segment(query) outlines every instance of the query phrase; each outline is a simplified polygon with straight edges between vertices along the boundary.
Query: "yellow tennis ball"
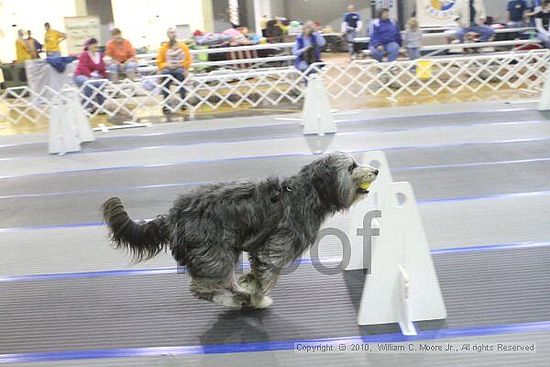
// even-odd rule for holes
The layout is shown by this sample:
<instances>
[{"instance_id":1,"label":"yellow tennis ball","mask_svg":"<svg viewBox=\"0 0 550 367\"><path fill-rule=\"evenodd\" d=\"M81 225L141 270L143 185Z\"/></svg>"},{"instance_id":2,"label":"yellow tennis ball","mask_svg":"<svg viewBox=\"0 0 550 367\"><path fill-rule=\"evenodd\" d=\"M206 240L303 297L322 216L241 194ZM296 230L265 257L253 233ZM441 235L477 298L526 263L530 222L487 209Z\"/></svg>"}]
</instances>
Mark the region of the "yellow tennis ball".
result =
<instances>
[{"instance_id":1,"label":"yellow tennis ball","mask_svg":"<svg viewBox=\"0 0 550 367\"><path fill-rule=\"evenodd\" d=\"M360 188L364 190L368 190L371 184L372 183L366 182L365 182L361 184L360 187Z\"/></svg>"}]
</instances>

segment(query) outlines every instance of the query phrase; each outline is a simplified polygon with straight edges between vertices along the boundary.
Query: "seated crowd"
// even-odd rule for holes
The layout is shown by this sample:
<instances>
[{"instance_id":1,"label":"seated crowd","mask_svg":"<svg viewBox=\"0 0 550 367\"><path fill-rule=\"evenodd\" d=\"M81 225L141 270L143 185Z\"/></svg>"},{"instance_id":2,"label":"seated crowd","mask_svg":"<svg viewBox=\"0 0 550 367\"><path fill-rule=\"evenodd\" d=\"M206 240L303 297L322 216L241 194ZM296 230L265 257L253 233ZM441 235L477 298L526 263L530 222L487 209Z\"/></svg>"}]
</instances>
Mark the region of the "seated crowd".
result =
<instances>
[{"instance_id":1,"label":"seated crowd","mask_svg":"<svg viewBox=\"0 0 550 367\"><path fill-rule=\"evenodd\" d=\"M105 53L100 52L97 38L87 40L79 56L74 78L75 84L80 87L84 86L83 92L88 98L87 109L92 112L104 103L104 96L101 92L103 79L109 78L113 82L118 82L122 76L135 81L138 68L135 49L131 42L123 37L120 29L115 28L111 30L111 38L105 46ZM413 17L408 20L405 31L401 31L398 22L390 17L390 10L385 7L379 7L376 18L370 22L367 34L370 38L368 48L370 56L381 63L385 58L391 62L398 58L402 49L406 50L409 59L413 60L420 57L422 34L417 20ZM157 74L171 76L163 82L161 90L166 101L170 93L168 92L173 80L180 82L186 80L192 61L187 43L176 40L176 29L170 28L167 33L168 40L162 43L156 58ZM507 22L504 26L515 28L533 25L537 32L538 38L545 47L550 47L550 0L534 0L531 4L526 0L509 0L506 5L507 13ZM454 12L458 26L456 37L461 43L469 40L490 41L494 35L495 25L491 26L485 10L484 0L455 0ZM60 43L67 38L65 34L51 28L50 23L45 23L44 44L32 37L30 31L19 30L16 45L17 62L40 58L40 53L45 53L49 59L61 56ZM319 24L308 20L301 26L301 34L297 35L292 54L296 56L295 67L302 72L306 71L311 64L321 62L321 52L327 43L319 29ZM355 58L360 50L356 47L355 38L360 36L363 25L360 15L351 4L342 19L342 35L349 44L350 58ZM289 28L297 26L285 19L268 19L265 15L261 21L262 35L265 42L281 43L288 36ZM234 24L234 27L221 33L220 39L233 45L253 44L258 40L243 27ZM193 35L196 43L209 44L219 36L197 31ZM182 100L186 97L186 91L180 83L177 92ZM168 112L169 108L164 106L163 111Z\"/></svg>"}]
</instances>

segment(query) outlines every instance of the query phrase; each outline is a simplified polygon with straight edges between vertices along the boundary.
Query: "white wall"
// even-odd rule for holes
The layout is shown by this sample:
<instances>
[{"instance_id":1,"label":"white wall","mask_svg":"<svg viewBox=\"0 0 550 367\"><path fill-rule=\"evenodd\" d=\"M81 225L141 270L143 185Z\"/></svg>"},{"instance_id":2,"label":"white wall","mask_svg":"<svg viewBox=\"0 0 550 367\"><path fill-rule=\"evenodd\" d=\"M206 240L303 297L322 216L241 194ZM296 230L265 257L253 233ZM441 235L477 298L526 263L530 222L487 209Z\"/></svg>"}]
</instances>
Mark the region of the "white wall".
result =
<instances>
[{"instance_id":1,"label":"white wall","mask_svg":"<svg viewBox=\"0 0 550 367\"><path fill-rule=\"evenodd\" d=\"M271 15L273 18L278 17L282 17L286 16L285 5L285 1L283 0L272 0L270 1L271 9Z\"/></svg>"},{"instance_id":2,"label":"white wall","mask_svg":"<svg viewBox=\"0 0 550 367\"><path fill-rule=\"evenodd\" d=\"M12 62L15 58L15 44L18 29L31 30L33 37L43 43L43 40L45 31L43 25L46 21L50 23L53 29L64 31L64 17L71 17L77 15L76 11L75 0L23 1L25 0L0 0L0 58L1 62ZM62 54L67 55L66 42L62 42L61 46Z\"/></svg>"},{"instance_id":3,"label":"white wall","mask_svg":"<svg viewBox=\"0 0 550 367\"><path fill-rule=\"evenodd\" d=\"M204 29L204 20L202 4L202 0L186 0L182 1L160 0L112 0L112 5L114 20L114 26L121 29L124 37L130 40L135 47L141 47L146 46L155 51L167 37L166 32L169 27L181 24L190 24L191 32L197 29Z\"/></svg>"}]
</instances>

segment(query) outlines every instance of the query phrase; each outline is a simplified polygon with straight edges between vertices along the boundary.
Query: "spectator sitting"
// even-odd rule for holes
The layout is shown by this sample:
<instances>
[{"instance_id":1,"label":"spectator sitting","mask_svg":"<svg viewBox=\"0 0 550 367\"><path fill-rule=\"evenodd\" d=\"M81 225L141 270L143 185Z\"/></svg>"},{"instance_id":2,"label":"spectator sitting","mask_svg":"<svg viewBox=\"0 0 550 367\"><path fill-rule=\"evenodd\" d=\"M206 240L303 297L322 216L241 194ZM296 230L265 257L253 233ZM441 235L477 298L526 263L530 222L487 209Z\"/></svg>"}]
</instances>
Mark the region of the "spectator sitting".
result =
<instances>
[{"instance_id":1,"label":"spectator sitting","mask_svg":"<svg viewBox=\"0 0 550 367\"><path fill-rule=\"evenodd\" d=\"M509 0L507 7L508 19L507 26L513 28L520 28L526 26L525 18L528 11L529 7L525 0Z\"/></svg>"},{"instance_id":2,"label":"spectator sitting","mask_svg":"<svg viewBox=\"0 0 550 367\"><path fill-rule=\"evenodd\" d=\"M32 58L35 59L39 58L39 55L42 51L42 44L37 40L32 37L31 32L29 29L27 32L27 41L30 45L33 50L34 50L33 53Z\"/></svg>"},{"instance_id":3,"label":"spectator sitting","mask_svg":"<svg viewBox=\"0 0 550 367\"><path fill-rule=\"evenodd\" d=\"M302 33L297 39L292 51L293 55L297 56L295 63L295 67L302 72L303 72L312 64L316 62L320 62L321 49L325 46L326 42L322 35L316 31L315 24L311 21L307 21L303 27Z\"/></svg>"},{"instance_id":4,"label":"spectator sitting","mask_svg":"<svg viewBox=\"0 0 550 367\"><path fill-rule=\"evenodd\" d=\"M267 39L266 33L267 25L269 21L267 15L263 15L259 22L260 24L260 28L262 33L262 37L266 37Z\"/></svg>"},{"instance_id":5,"label":"spectator sitting","mask_svg":"<svg viewBox=\"0 0 550 367\"><path fill-rule=\"evenodd\" d=\"M34 49L24 37L24 32L21 28L17 33L18 37L15 44L16 50L16 62L21 63L27 60L32 60L33 56Z\"/></svg>"},{"instance_id":6,"label":"spectator sitting","mask_svg":"<svg viewBox=\"0 0 550 367\"><path fill-rule=\"evenodd\" d=\"M369 30L370 42L369 49L373 58L380 62L383 60L384 54L386 51L388 61L395 61L399 54L399 49L402 42L400 30L395 20L389 18L389 10L386 8L381 8L378 13L378 18L372 21Z\"/></svg>"},{"instance_id":7,"label":"spectator sitting","mask_svg":"<svg viewBox=\"0 0 550 367\"><path fill-rule=\"evenodd\" d=\"M267 23L264 34L267 39L269 43L280 43L284 41L283 32L281 28L277 25L277 21L275 20L269 20Z\"/></svg>"},{"instance_id":8,"label":"spectator sitting","mask_svg":"<svg viewBox=\"0 0 550 367\"><path fill-rule=\"evenodd\" d=\"M420 56L420 52L422 40L422 33L419 28L419 24L417 18L410 18L407 23L407 29L404 35L404 41L408 54L410 60L417 60Z\"/></svg>"},{"instance_id":9,"label":"spectator sitting","mask_svg":"<svg viewBox=\"0 0 550 367\"><path fill-rule=\"evenodd\" d=\"M239 25L235 25L234 27L223 31L222 34L226 35L231 37L230 46L249 45L253 43L249 38L248 32L248 28Z\"/></svg>"},{"instance_id":10,"label":"spectator sitting","mask_svg":"<svg viewBox=\"0 0 550 367\"><path fill-rule=\"evenodd\" d=\"M539 11L534 14L535 22L537 33L537 38L543 43L546 48L550 48L550 0L543 0Z\"/></svg>"},{"instance_id":11,"label":"spectator sitting","mask_svg":"<svg viewBox=\"0 0 550 367\"><path fill-rule=\"evenodd\" d=\"M279 18L275 19L277 20L277 26L283 31L283 35L285 36L288 35L288 31L290 26L290 22L288 19L279 17Z\"/></svg>"},{"instance_id":12,"label":"spectator sitting","mask_svg":"<svg viewBox=\"0 0 550 367\"><path fill-rule=\"evenodd\" d=\"M61 57L60 47L59 46L60 42L66 39L66 35L63 33L56 30L53 30L47 21L44 25L46 32L44 38L44 48L46 52L48 57Z\"/></svg>"},{"instance_id":13,"label":"spectator sitting","mask_svg":"<svg viewBox=\"0 0 550 367\"><path fill-rule=\"evenodd\" d=\"M91 113L95 112L97 108L102 106L105 98L102 92L102 88L105 82L98 80L106 78L105 64L104 63L102 54L98 50L98 41L94 38L87 40L83 52L79 55L78 64L74 74L74 80L76 85L80 88L85 84L84 90L84 94L87 98L85 102L84 107ZM94 106L91 101L92 97L95 93L94 99L98 106Z\"/></svg>"},{"instance_id":14,"label":"spectator sitting","mask_svg":"<svg viewBox=\"0 0 550 367\"><path fill-rule=\"evenodd\" d=\"M184 100L186 96L186 91L183 82L186 77L187 71L191 65L191 55L188 46L182 42L178 42L176 38L177 34L175 28L170 28L167 32L169 40L161 46L157 59L158 67L160 74L171 76L177 80L180 84L178 91L182 100ZM162 93L167 104L168 102L169 91L172 83L172 78L168 78L162 89ZM170 111L169 107L166 104L163 108L163 113L169 113Z\"/></svg>"},{"instance_id":15,"label":"spectator sitting","mask_svg":"<svg viewBox=\"0 0 550 367\"><path fill-rule=\"evenodd\" d=\"M456 35L460 42L464 42L465 35L470 32L479 33L481 42L487 42L492 37L494 33L493 29L485 25L486 15L485 7L483 1L484 0L457 0L454 8L454 12L458 19L458 22L460 27Z\"/></svg>"},{"instance_id":16,"label":"spectator sitting","mask_svg":"<svg viewBox=\"0 0 550 367\"><path fill-rule=\"evenodd\" d=\"M124 73L130 80L134 80L135 76L135 72L138 66L135 57L135 50L131 43L126 39L122 38L120 29L115 28L111 31L112 39L106 44L106 55L111 58L111 63L108 68L109 74L113 82L117 82L120 73Z\"/></svg>"},{"instance_id":17,"label":"spectator sitting","mask_svg":"<svg viewBox=\"0 0 550 367\"><path fill-rule=\"evenodd\" d=\"M355 6L351 4L348 7L348 13L344 14L342 25L342 33L344 33L345 38L348 43L348 48L351 60L353 59L356 53L356 50L354 40L357 34L361 31L363 24L360 16L355 10Z\"/></svg>"}]
</instances>

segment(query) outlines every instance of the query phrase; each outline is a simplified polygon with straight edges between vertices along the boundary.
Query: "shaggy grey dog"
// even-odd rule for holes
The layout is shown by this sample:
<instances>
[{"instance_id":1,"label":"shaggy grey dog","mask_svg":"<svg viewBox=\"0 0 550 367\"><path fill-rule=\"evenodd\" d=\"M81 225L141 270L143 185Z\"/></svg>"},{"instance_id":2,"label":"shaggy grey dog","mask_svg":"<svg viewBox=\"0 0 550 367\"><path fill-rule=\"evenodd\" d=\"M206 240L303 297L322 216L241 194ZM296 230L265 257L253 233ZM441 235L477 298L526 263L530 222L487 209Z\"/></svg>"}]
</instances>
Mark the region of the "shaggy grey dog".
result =
<instances>
[{"instance_id":1,"label":"shaggy grey dog","mask_svg":"<svg viewBox=\"0 0 550 367\"><path fill-rule=\"evenodd\" d=\"M104 203L103 212L114 246L127 248L138 262L151 258L168 247L179 266L186 266L192 278L190 290L198 298L231 307L245 307L266 308L273 302L267 295L274 286L281 271L314 243L319 229L326 218L337 211L349 209L352 204L368 192L364 187L376 178L378 170L368 166L359 166L349 154L335 152L324 156L303 167L298 174L284 179L270 178L256 181L209 184L187 191L177 199L168 214L147 222L137 223L130 219L119 198L111 198ZM235 270L240 254L244 251L248 252L252 270L236 279Z\"/></svg>"}]
</instances>

